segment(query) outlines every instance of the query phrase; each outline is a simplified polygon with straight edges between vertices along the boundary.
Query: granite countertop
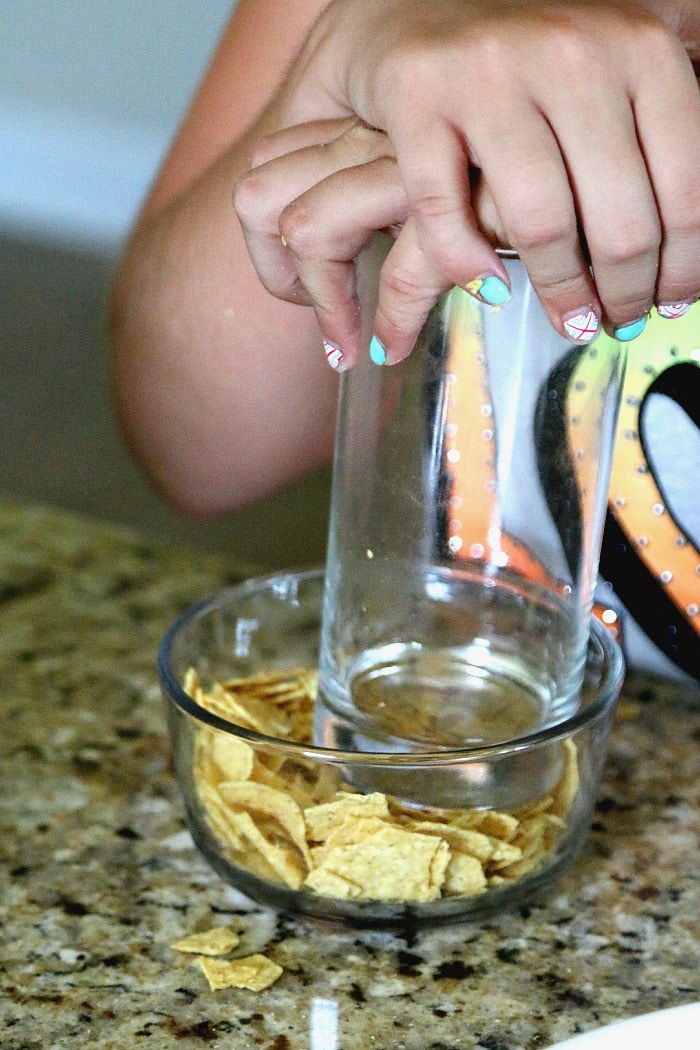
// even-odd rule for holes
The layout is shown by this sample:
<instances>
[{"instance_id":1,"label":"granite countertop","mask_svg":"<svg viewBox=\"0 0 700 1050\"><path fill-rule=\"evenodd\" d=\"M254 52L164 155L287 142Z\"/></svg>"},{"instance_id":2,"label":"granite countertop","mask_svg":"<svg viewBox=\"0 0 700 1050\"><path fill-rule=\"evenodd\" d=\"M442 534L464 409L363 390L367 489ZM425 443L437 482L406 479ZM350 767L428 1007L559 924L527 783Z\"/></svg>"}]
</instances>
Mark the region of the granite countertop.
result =
<instances>
[{"instance_id":1,"label":"granite countertop","mask_svg":"<svg viewBox=\"0 0 700 1050\"><path fill-rule=\"evenodd\" d=\"M611 1021L700 999L700 902L698 864L700 757L700 697L696 689L630 678L623 691L590 840L575 865L546 897L490 920L411 935L326 927L261 910L222 883L192 846L172 773L153 656L161 633L176 612L243 571L221 558L155 546L134 535L61 512L0 502L0 959L0 1046L5 1050L160 1047L283 1050L534 1050ZM242 948L264 952L285 968L278 982L262 994L235 990L212 992L191 960L168 947L179 937L225 922L243 930Z\"/></svg>"}]
</instances>

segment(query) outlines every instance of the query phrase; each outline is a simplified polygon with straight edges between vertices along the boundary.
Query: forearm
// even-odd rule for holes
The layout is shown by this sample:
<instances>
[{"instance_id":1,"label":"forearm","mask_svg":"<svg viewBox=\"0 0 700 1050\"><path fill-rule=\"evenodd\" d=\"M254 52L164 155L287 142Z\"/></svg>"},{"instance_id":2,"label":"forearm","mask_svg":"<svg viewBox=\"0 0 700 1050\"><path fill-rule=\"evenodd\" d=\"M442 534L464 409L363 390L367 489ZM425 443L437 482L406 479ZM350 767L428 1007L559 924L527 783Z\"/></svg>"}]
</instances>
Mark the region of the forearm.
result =
<instances>
[{"instance_id":1,"label":"forearm","mask_svg":"<svg viewBox=\"0 0 700 1050\"><path fill-rule=\"evenodd\" d=\"M231 201L236 178L249 164L249 142L247 137L230 149L184 193L156 213L147 213L136 228L113 289L111 308L113 388L116 407L128 444L145 472L170 501L187 513L213 515L256 499L308 472L330 455L335 413L335 381L324 364L320 340L311 309L281 302L266 292L249 260Z\"/></svg>"}]
</instances>

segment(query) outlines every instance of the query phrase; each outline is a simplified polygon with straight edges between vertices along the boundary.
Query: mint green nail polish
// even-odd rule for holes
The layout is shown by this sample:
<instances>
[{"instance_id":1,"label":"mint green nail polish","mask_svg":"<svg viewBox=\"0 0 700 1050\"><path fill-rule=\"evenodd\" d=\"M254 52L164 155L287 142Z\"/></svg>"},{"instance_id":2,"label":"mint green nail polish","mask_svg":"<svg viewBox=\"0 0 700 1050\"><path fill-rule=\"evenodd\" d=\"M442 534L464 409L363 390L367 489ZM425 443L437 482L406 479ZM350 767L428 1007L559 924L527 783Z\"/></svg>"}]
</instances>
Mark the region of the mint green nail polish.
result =
<instances>
[{"instance_id":1,"label":"mint green nail polish","mask_svg":"<svg viewBox=\"0 0 700 1050\"><path fill-rule=\"evenodd\" d=\"M614 332L614 337L619 341L626 342L631 341L638 337L645 329L647 322L647 318L643 317L636 321L616 328Z\"/></svg>"},{"instance_id":2,"label":"mint green nail polish","mask_svg":"<svg viewBox=\"0 0 700 1050\"><path fill-rule=\"evenodd\" d=\"M386 351L382 343L378 340L376 336L373 336L370 345L370 357L373 362L378 365L384 365L386 362Z\"/></svg>"},{"instance_id":3,"label":"mint green nail polish","mask_svg":"<svg viewBox=\"0 0 700 1050\"><path fill-rule=\"evenodd\" d=\"M478 292L479 297L489 305L496 306L503 305L509 301L511 297L511 293L507 285L499 278L495 276L488 276L482 280Z\"/></svg>"}]
</instances>

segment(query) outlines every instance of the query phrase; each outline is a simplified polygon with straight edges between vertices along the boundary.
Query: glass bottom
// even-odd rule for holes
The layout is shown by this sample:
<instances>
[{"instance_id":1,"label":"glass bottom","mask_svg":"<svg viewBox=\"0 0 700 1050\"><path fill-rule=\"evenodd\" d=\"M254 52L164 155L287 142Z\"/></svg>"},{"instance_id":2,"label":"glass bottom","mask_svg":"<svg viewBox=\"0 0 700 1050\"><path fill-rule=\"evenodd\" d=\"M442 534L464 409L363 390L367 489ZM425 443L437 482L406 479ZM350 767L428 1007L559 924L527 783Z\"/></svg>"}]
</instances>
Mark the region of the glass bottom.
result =
<instances>
[{"instance_id":1,"label":"glass bottom","mask_svg":"<svg viewBox=\"0 0 700 1050\"><path fill-rule=\"evenodd\" d=\"M585 648L578 637L570 603L528 581L505 574L494 579L476 567L469 570L432 568L403 625L384 627L387 643L370 646L349 659L340 670L332 660L329 645L322 654L314 733L316 744L339 750L410 755L511 742L572 717L578 706ZM430 776L415 803L448 806L463 784L451 786L443 770ZM537 794L547 790L559 772L545 763L532 771L522 787ZM387 791L401 795L401 773L380 772L376 784L362 780L361 789Z\"/></svg>"},{"instance_id":2,"label":"glass bottom","mask_svg":"<svg viewBox=\"0 0 700 1050\"><path fill-rule=\"evenodd\" d=\"M391 751L442 750L509 740L529 733L545 723L552 693L533 675L528 661L519 658L494 655L487 646L473 644L466 647L439 648L416 645L391 645L363 654L362 663L367 669L355 674L350 681L352 704L369 736ZM342 736L342 728L336 725L336 736Z\"/></svg>"},{"instance_id":3,"label":"glass bottom","mask_svg":"<svg viewBox=\"0 0 700 1050\"><path fill-rule=\"evenodd\" d=\"M469 569L431 568L415 596L401 598L404 608L399 621L391 622L384 610L368 607L347 630L350 640L327 637L322 646L316 743L332 748L413 753L498 743L553 725L576 713L588 632L578 629L572 602L519 577L504 572L495 577L476 567ZM368 619L379 625L374 638L360 643Z\"/></svg>"}]
</instances>

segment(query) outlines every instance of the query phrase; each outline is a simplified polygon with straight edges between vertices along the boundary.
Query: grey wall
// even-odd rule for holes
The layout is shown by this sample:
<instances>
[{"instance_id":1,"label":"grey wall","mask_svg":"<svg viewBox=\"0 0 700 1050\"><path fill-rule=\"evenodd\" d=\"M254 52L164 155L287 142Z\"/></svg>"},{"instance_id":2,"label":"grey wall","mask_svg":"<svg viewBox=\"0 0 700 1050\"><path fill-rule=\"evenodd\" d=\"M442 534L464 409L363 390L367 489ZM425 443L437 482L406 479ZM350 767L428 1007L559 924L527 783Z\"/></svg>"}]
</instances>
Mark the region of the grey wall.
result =
<instances>
[{"instance_id":1,"label":"grey wall","mask_svg":"<svg viewBox=\"0 0 700 1050\"><path fill-rule=\"evenodd\" d=\"M174 126L233 4L228 0L22 0L0 0L0 95L35 106L47 106L82 113L116 124L143 124L165 130Z\"/></svg>"},{"instance_id":2,"label":"grey wall","mask_svg":"<svg viewBox=\"0 0 700 1050\"><path fill-rule=\"evenodd\" d=\"M278 566L319 560L324 552L329 475L321 475L262 505L216 523L192 524L175 515L152 493L125 452L112 416L107 381L104 303L114 263L135 212L211 52L231 5L225 0L0 0L0 493L57 504L136 527L149 535L230 553L234 557L262 565Z\"/></svg>"}]
</instances>

